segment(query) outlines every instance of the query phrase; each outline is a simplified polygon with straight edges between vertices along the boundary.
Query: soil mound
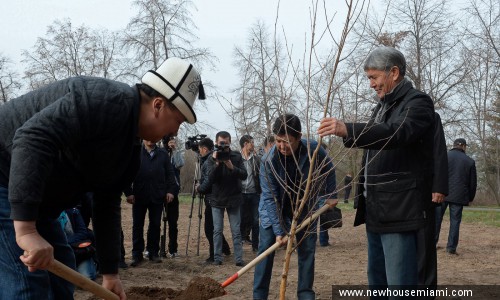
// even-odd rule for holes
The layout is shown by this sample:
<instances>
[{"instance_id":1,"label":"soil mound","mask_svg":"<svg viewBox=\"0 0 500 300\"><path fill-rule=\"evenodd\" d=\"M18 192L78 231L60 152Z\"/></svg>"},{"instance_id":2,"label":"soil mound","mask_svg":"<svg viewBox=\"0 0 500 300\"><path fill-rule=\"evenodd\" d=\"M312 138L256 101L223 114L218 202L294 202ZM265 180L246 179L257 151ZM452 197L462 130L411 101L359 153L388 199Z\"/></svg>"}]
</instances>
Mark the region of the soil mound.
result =
<instances>
[{"instance_id":1,"label":"soil mound","mask_svg":"<svg viewBox=\"0 0 500 300\"><path fill-rule=\"evenodd\" d=\"M130 300L207 300L225 295L225 291L217 281L207 277L194 277L189 283L188 287L184 290L175 290L171 288L164 288L145 286L137 287L131 287L126 290L127 299ZM94 296L90 299L96 299Z\"/></svg>"}]
</instances>

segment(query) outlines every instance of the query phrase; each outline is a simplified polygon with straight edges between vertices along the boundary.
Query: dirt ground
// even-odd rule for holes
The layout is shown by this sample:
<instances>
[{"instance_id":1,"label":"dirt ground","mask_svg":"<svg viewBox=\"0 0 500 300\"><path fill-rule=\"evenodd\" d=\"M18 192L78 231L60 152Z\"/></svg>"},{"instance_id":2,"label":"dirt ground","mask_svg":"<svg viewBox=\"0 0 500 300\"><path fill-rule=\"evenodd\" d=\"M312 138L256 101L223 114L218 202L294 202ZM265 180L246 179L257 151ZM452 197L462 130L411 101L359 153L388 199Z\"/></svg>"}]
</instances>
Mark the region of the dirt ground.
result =
<instances>
[{"instance_id":1,"label":"dirt ground","mask_svg":"<svg viewBox=\"0 0 500 300\"><path fill-rule=\"evenodd\" d=\"M222 266L205 265L204 261L208 256L208 244L203 232L203 220L201 231L199 255L197 253L198 216L196 207L192 217L188 256L186 253L186 242L189 220L189 204L181 204L179 223L179 258L171 259L164 259L162 263L153 263L146 261L137 267L120 270L120 276L130 299L182 299L198 299L193 296L183 298L174 296L187 289L191 280L200 281L209 278L221 283L240 269L235 265L233 255L226 257ZM438 247L438 285L500 285L500 228L480 224L462 223L459 244L457 251L459 255L450 255L445 252L449 223L445 217ZM362 285L367 284L366 266L367 256L365 230L365 226L353 227L354 211L343 210L344 227L329 230L331 247L317 247L316 258L315 281L314 288L318 299L332 299L332 285ZM226 294L220 299L252 299L253 268L225 288ZM278 299L284 250L279 250L275 259L269 299ZM129 264L131 257L131 205L124 204L122 213L125 238L126 258ZM292 256L292 260L287 289L287 299L295 299L297 275L297 265L296 256ZM249 263L255 256L250 245L244 245L244 260ZM92 299L91 294L78 289L75 294L76 300ZM230 238L230 230L226 225L225 236ZM225 224L229 223L226 217Z\"/></svg>"}]
</instances>

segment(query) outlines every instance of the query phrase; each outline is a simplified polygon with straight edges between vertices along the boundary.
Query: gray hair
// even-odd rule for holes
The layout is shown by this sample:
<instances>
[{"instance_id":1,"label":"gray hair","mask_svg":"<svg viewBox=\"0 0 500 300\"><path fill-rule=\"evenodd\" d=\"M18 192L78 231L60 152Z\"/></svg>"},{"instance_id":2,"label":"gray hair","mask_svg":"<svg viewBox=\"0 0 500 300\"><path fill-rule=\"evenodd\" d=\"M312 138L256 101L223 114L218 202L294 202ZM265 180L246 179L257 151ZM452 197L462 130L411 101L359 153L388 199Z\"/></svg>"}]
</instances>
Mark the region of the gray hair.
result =
<instances>
[{"instance_id":1,"label":"gray hair","mask_svg":"<svg viewBox=\"0 0 500 300\"><path fill-rule=\"evenodd\" d=\"M385 46L381 46L373 50L367 57L365 61L364 68L365 71L370 70L368 69L383 71L388 71L394 66L398 67L401 76L404 77L406 69L406 61L404 55L398 50L394 48Z\"/></svg>"}]
</instances>

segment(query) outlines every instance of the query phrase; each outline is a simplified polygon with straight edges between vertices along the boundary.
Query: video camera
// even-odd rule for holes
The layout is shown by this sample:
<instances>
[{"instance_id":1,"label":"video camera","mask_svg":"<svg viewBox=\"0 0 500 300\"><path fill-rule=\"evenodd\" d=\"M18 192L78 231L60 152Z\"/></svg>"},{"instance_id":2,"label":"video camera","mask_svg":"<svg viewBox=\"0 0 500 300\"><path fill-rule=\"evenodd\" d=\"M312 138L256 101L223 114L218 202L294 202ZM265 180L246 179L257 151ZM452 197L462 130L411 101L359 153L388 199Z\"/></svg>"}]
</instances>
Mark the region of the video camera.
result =
<instances>
[{"instance_id":1,"label":"video camera","mask_svg":"<svg viewBox=\"0 0 500 300\"><path fill-rule=\"evenodd\" d=\"M216 155L216 159L219 161L228 161L230 157L230 151L229 149L230 145L226 144L224 144L226 143L222 141L221 140L220 145L215 145L215 150L217 154Z\"/></svg>"},{"instance_id":2,"label":"video camera","mask_svg":"<svg viewBox=\"0 0 500 300\"><path fill-rule=\"evenodd\" d=\"M185 149L188 150L192 150L198 153L199 151L199 141L200 141L206 137L208 135L202 134L198 134L198 135L190 137L188 137L186 142L185 143Z\"/></svg>"}]
</instances>

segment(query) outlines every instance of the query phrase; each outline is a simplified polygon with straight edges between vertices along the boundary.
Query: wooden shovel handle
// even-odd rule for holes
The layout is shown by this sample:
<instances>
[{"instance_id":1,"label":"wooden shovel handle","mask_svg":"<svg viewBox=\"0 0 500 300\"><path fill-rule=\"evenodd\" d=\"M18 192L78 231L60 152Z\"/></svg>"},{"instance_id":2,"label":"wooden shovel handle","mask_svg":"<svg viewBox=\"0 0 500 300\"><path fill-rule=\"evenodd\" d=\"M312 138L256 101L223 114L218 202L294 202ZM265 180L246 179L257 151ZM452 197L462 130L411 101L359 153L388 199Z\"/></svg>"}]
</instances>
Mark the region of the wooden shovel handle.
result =
<instances>
[{"instance_id":1,"label":"wooden shovel handle","mask_svg":"<svg viewBox=\"0 0 500 300\"><path fill-rule=\"evenodd\" d=\"M222 288L226 287L237 279L242 275L252 268L270 254L277 250L281 245L277 242L271 246L246 265L236 273L234 274L221 284ZM330 205L326 204L318 210L312 215L304 220L301 224L297 226L296 232L299 232L308 226L312 222L316 219L324 212L328 209Z\"/></svg>"},{"instance_id":2,"label":"wooden shovel handle","mask_svg":"<svg viewBox=\"0 0 500 300\"><path fill-rule=\"evenodd\" d=\"M58 261L54 259L54 263L47 268L47 270L56 275L66 280L83 289L92 293L97 296L107 300L119 300L119 296L107 289L70 268Z\"/></svg>"}]
</instances>

